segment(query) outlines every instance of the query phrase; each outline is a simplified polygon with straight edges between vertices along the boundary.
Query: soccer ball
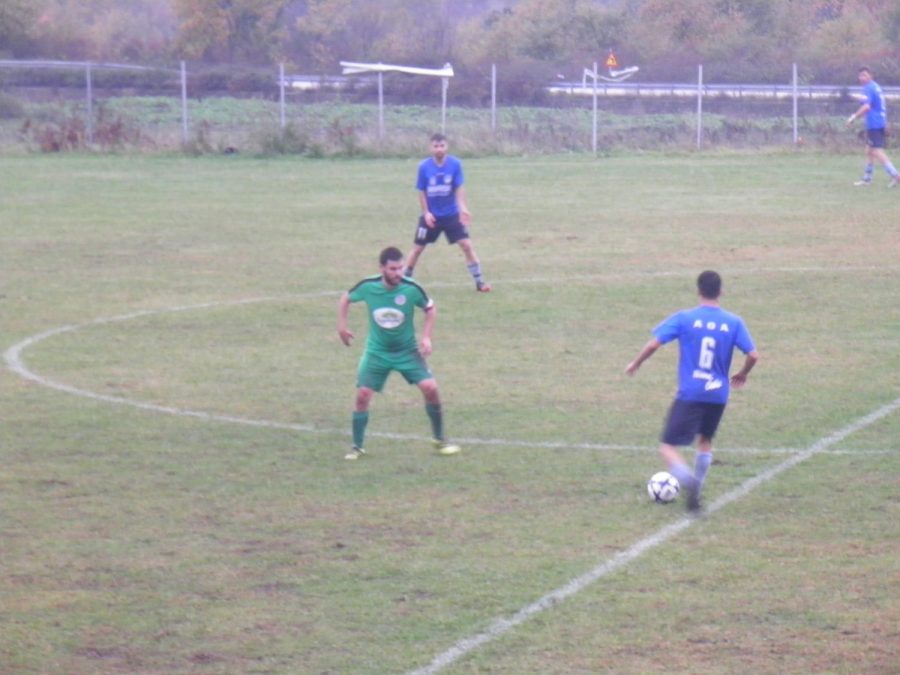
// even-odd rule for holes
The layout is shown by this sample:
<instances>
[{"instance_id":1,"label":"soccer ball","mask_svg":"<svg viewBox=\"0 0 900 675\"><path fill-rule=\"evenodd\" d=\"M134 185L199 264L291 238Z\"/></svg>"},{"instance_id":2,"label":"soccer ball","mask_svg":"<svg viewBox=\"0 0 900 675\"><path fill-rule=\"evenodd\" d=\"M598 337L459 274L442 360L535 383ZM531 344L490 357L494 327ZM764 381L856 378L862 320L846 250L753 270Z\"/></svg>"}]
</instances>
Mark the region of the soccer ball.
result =
<instances>
[{"instance_id":1,"label":"soccer ball","mask_svg":"<svg viewBox=\"0 0 900 675\"><path fill-rule=\"evenodd\" d=\"M665 471L661 471L654 474L648 482L647 487L649 495L655 502L662 503L668 503L674 500L680 491L680 484L676 477Z\"/></svg>"}]
</instances>

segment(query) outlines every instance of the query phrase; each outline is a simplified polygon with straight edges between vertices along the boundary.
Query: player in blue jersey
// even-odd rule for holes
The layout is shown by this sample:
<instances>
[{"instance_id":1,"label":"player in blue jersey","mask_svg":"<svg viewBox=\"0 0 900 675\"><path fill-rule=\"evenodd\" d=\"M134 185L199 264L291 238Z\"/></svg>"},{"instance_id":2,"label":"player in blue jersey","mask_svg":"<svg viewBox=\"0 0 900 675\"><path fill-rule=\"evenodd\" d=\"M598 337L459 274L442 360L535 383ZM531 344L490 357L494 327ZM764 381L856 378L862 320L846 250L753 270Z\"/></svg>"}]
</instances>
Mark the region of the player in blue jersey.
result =
<instances>
[{"instance_id":1,"label":"player in blue jersey","mask_svg":"<svg viewBox=\"0 0 900 675\"><path fill-rule=\"evenodd\" d=\"M471 220L471 215L466 202L462 165L457 157L447 154L448 144L444 134L436 133L431 136L431 156L419 164L416 186L419 196L421 215L418 221L413 248L407 258L407 265L404 271L405 276L412 277L419 257L427 245L435 242L443 232L449 244L459 244L465 257L468 269L475 282L476 290L480 292L489 292L492 286L483 279L480 262L474 250L468 230Z\"/></svg>"},{"instance_id":2,"label":"player in blue jersey","mask_svg":"<svg viewBox=\"0 0 900 675\"><path fill-rule=\"evenodd\" d=\"M396 370L411 384L416 384L423 394L427 414L431 423L435 446L442 455L456 454L461 448L445 442L441 402L437 383L425 360L432 352L431 338L436 315L435 305L423 288L412 280L403 276L403 256L401 251L393 246L382 250L379 258L381 269L380 275L365 278L340 297L338 309L337 331L342 342L349 347L354 336L347 326L350 303L365 302L369 315L369 330L364 353L359 363L355 407L352 417L353 447L344 459L354 460L366 454L363 445L366 427L369 419L369 406L374 393L382 391L390 372ZM416 306L424 311L425 319L420 342L416 342L414 319Z\"/></svg>"},{"instance_id":3,"label":"player in blue jersey","mask_svg":"<svg viewBox=\"0 0 900 675\"><path fill-rule=\"evenodd\" d=\"M712 459L712 441L728 401L729 386L742 387L759 359L752 338L742 318L721 308L719 304L722 282L720 275L713 271L703 271L696 280L701 303L694 308L676 312L653 329L653 336L624 371L633 376L643 363L661 346L674 340L679 340L680 352L677 393L671 406L661 438L659 450L670 471L687 491L689 511L700 510L700 493ZM698 444L694 470L690 469L677 448L692 445L696 439ZM729 378L733 349L738 348L746 355L743 367Z\"/></svg>"},{"instance_id":4,"label":"player in blue jersey","mask_svg":"<svg viewBox=\"0 0 900 675\"><path fill-rule=\"evenodd\" d=\"M847 121L847 126L851 126L856 119L865 116L867 142L866 153L867 158L862 178L853 184L857 186L871 186L875 160L881 163L890 177L889 187L893 188L900 184L900 175L885 152L886 141L887 116L885 99L881 88L873 78L871 71L868 67L862 66L858 72L858 78L862 88L862 97L864 101L857 111L850 116Z\"/></svg>"}]
</instances>

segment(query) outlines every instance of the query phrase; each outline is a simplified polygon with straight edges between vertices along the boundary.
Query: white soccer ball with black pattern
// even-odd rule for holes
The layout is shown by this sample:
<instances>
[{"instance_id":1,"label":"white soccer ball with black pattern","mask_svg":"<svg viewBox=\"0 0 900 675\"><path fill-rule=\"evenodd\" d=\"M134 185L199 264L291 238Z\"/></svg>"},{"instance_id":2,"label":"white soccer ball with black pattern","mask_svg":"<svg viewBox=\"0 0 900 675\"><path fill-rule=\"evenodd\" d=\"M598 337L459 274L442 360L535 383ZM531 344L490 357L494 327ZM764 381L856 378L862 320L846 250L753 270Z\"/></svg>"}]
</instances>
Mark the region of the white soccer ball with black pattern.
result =
<instances>
[{"instance_id":1,"label":"white soccer ball with black pattern","mask_svg":"<svg viewBox=\"0 0 900 675\"><path fill-rule=\"evenodd\" d=\"M677 496L680 490L680 484L676 477L665 471L661 471L654 474L649 480L647 485L647 489L650 496L655 502L662 503L668 503L673 501Z\"/></svg>"}]
</instances>

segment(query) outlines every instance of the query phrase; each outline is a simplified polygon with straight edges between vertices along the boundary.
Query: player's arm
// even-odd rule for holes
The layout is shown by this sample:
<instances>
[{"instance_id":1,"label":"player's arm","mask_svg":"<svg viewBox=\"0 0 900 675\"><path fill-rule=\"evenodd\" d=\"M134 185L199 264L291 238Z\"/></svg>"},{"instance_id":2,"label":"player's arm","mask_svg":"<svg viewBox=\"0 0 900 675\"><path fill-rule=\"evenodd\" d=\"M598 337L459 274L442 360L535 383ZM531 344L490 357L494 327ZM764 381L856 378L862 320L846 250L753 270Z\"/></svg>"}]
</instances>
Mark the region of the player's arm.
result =
<instances>
[{"instance_id":1,"label":"player's arm","mask_svg":"<svg viewBox=\"0 0 900 675\"><path fill-rule=\"evenodd\" d=\"M651 357L662 344L658 339L654 337L645 345L635 358L635 359L628 364L625 369L625 373L630 376L634 375L640 367L642 363Z\"/></svg>"},{"instance_id":2,"label":"player's arm","mask_svg":"<svg viewBox=\"0 0 900 675\"><path fill-rule=\"evenodd\" d=\"M461 185L455 190L456 203L460 214L460 221L468 227L471 221L471 214L468 208L466 196L465 187Z\"/></svg>"},{"instance_id":3,"label":"player's arm","mask_svg":"<svg viewBox=\"0 0 900 675\"><path fill-rule=\"evenodd\" d=\"M432 352L432 345L431 340L437 313L435 304L430 300L424 309L425 317L422 332L422 336L420 340L420 352L423 357L428 357Z\"/></svg>"},{"instance_id":4,"label":"player's arm","mask_svg":"<svg viewBox=\"0 0 900 675\"><path fill-rule=\"evenodd\" d=\"M851 125L856 119L861 117L865 115L871 108L871 104L867 101L860 106L860 108L847 119L847 126Z\"/></svg>"},{"instance_id":5,"label":"player's arm","mask_svg":"<svg viewBox=\"0 0 900 675\"><path fill-rule=\"evenodd\" d=\"M348 320L350 301L348 292L344 292L341 297L338 304L338 309L337 330L341 340L346 346L350 346L352 340L355 336L348 328Z\"/></svg>"},{"instance_id":6,"label":"player's arm","mask_svg":"<svg viewBox=\"0 0 900 675\"><path fill-rule=\"evenodd\" d=\"M747 353L745 359L742 369L731 377L731 384L736 388L740 388L746 383L747 377L759 360L759 356L757 351L754 350Z\"/></svg>"},{"instance_id":7,"label":"player's arm","mask_svg":"<svg viewBox=\"0 0 900 675\"><path fill-rule=\"evenodd\" d=\"M419 200L421 212L425 223L429 228L433 228L435 224L435 216L430 211L427 200L427 193L423 190L419 190Z\"/></svg>"}]
</instances>

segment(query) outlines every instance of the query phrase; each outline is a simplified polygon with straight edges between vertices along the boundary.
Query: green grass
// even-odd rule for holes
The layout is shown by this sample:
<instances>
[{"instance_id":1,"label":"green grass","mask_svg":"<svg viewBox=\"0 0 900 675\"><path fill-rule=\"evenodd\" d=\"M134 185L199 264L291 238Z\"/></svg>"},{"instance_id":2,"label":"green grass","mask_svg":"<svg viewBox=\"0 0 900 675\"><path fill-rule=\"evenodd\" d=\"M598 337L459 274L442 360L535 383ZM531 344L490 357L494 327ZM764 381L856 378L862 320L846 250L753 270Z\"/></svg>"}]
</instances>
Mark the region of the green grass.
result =
<instances>
[{"instance_id":1,"label":"green grass","mask_svg":"<svg viewBox=\"0 0 900 675\"><path fill-rule=\"evenodd\" d=\"M21 359L40 377L123 403L72 395L0 370L0 673L377 673L409 671L683 517L682 506L660 507L647 500L643 482L661 466L653 447L673 389L676 349L666 347L631 380L621 372L662 317L694 302L693 278L709 266L725 275L725 306L745 316L763 356L746 389L735 393L722 425L706 493L710 502L900 397L900 278L897 192L878 185L863 193L849 186L861 163L855 155L674 155L468 159L466 166L474 241L495 292L475 295L458 250L439 244L426 252L416 273L440 307L431 364L441 385L450 437L466 439L462 455L445 459L431 452L421 396L394 376L373 405L367 459L345 463L355 370L364 331L364 312L354 305L350 322L361 338L346 350L334 332L338 292L377 270L376 253L387 244L409 245L417 210L412 184L416 161L64 156L5 157L0 163L0 339L3 350L50 330L72 328L25 347ZM896 580L900 414L895 411L772 479L629 564L450 665L451 673L704 672L888 672L894 669L900 617ZM181 409L181 416L134 407L126 402ZM187 413L255 420L257 427Z\"/></svg>"}]
</instances>

